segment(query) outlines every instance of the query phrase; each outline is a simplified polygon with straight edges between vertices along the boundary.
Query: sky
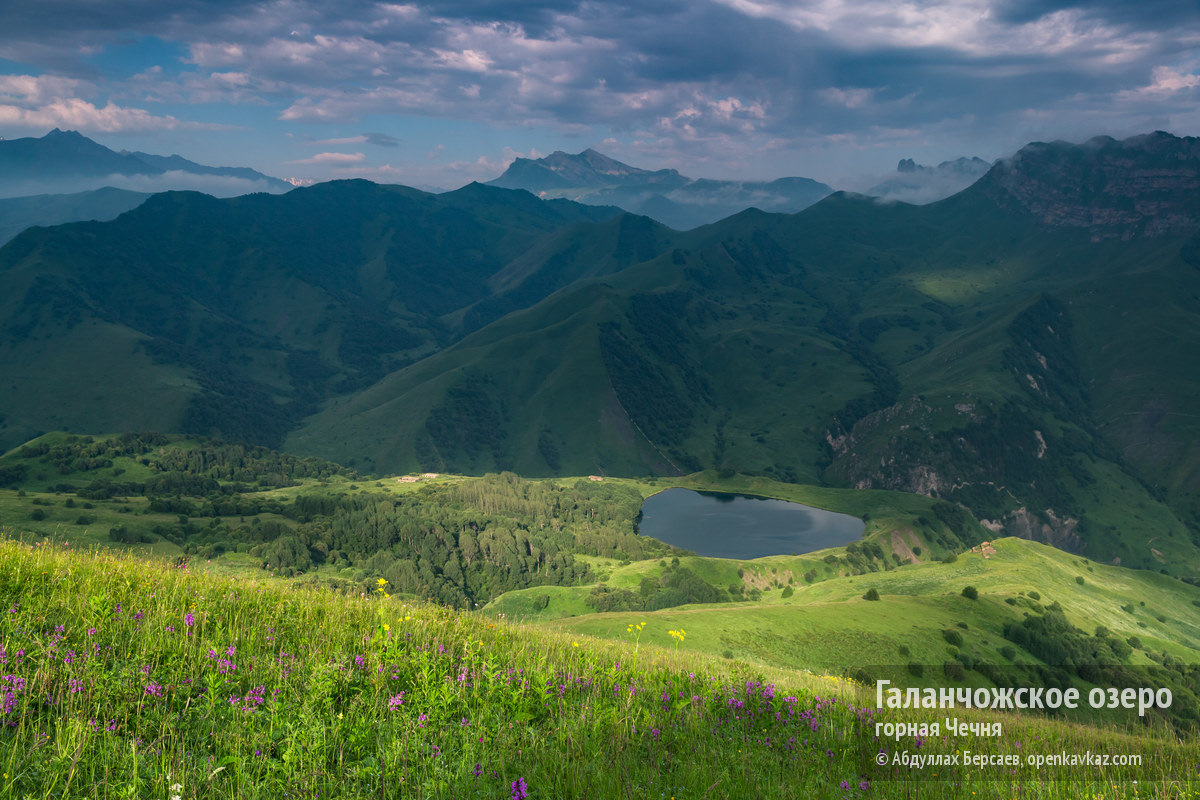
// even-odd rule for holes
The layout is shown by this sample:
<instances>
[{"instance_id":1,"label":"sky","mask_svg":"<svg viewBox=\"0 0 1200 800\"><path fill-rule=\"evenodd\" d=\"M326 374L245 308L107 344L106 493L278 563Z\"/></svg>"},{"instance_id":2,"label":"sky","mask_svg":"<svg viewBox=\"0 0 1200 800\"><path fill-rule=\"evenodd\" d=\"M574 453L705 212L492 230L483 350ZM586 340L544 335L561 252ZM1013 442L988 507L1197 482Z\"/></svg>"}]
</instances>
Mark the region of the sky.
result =
<instances>
[{"instance_id":1,"label":"sky","mask_svg":"<svg viewBox=\"0 0 1200 800\"><path fill-rule=\"evenodd\" d=\"M691 177L765 180L787 176L813 177L839 188L858 188L893 170L901 157L930 165L962 156L1005 157L1031 141L1133 135L1161 129L1182 136L1200 134L1200 4L1193 0L901 0L448 0L408 3L361 0L171 0L0 0L0 137L42 136L54 127L79 131L112 148L178 155L209 165L248 166L277 177L319 180L356 177L428 188L449 188L498 176L513 159L593 148L639 168L674 168Z\"/></svg>"}]
</instances>

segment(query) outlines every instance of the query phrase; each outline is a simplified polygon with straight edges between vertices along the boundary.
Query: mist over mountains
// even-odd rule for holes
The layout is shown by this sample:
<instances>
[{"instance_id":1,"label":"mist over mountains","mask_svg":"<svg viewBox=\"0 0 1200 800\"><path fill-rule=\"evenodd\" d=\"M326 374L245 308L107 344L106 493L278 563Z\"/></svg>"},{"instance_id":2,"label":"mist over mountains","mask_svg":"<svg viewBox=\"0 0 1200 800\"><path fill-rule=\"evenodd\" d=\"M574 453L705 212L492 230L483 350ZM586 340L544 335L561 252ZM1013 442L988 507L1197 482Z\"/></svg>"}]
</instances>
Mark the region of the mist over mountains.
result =
<instances>
[{"instance_id":1,"label":"mist over mountains","mask_svg":"<svg viewBox=\"0 0 1200 800\"><path fill-rule=\"evenodd\" d=\"M195 190L218 196L230 196L262 191L281 192L293 188L288 183L247 168L204 166L175 155L166 157L137 152L116 152L74 131L62 131L57 128L40 138L29 137L0 141L0 198L38 195L75 193L109 187L148 193L169 190Z\"/></svg>"},{"instance_id":2,"label":"mist over mountains","mask_svg":"<svg viewBox=\"0 0 1200 800\"><path fill-rule=\"evenodd\" d=\"M795 215L748 210L685 232L615 207L535 198L526 191L477 184L439 195L356 180L222 200L191 192L162 193L115 220L28 230L0 250L0 414L0 447L13 447L45 430L157 430L218 435L330 458L369 472L513 470L523 474L676 474L709 468L808 483L912 491L960 503L998 532L1038 539L1112 562L1187 573L1200 551L1199 349L1192 344L1200 324L1200 154L1196 140L1159 133L1129 139L1031 144L955 196L920 207L836 192ZM593 154L541 177L672 186L682 179L670 171L642 174ZM527 179L546 165L520 165Z\"/></svg>"},{"instance_id":3,"label":"mist over mountains","mask_svg":"<svg viewBox=\"0 0 1200 800\"><path fill-rule=\"evenodd\" d=\"M540 159L517 158L501 176L487 183L502 188L523 189L543 198L560 198L593 205L614 205L633 213L644 215L677 230L686 230L717 221L751 207L770 212L789 213L801 211L834 191L829 186L807 178L784 178L768 182L691 179L672 169L650 171L630 166L588 148L575 156L559 151Z\"/></svg>"},{"instance_id":4,"label":"mist over mountains","mask_svg":"<svg viewBox=\"0 0 1200 800\"><path fill-rule=\"evenodd\" d=\"M925 204L946 198L968 187L985 174L991 165L978 157L964 158L940 162L936 167L916 164L913 159L903 159L898 163L896 171L865 190L866 194L884 199L915 204Z\"/></svg>"}]
</instances>

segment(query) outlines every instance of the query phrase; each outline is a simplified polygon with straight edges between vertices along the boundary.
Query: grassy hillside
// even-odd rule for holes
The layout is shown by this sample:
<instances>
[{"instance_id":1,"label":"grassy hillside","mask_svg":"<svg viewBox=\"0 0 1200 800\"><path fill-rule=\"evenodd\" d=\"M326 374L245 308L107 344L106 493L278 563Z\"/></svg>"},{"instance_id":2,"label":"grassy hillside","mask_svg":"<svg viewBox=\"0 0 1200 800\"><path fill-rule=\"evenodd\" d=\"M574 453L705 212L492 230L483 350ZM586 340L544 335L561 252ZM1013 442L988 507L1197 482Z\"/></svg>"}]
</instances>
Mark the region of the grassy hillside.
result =
<instances>
[{"instance_id":1,"label":"grassy hillside","mask_svg":"<svg viewBox=\"0 0 1200 800\"><path fill-rule=\"evenodd\" d=\"M998 664L1033 663L1038 659L1025 652L1004 656L1004 626L1057 602L1070 623L1091 635L1099 625L1123 641L1135 636L1141 644L1130 656L1132 664L1151 665L1150 654L1166 653L1190 663L1200 662L1200 591L1165 576L1098 564L1031 541L1004 539L992 541L985 554L977 548L958 556L951 564L931 561L860 575L834 575L809 583L801 578L813 560L819 562L823 552L810 559L776 556L743 563L718 561L712 568L735 574L739 567L764 587L761 602L672 609L636 617L654 621L655 635L649 640L665 644L665 630L684 626L701 649L780 666L850 673L862 667L916 663L941 665L961 654ZM622 638L630 613L618 615L591 615L553 621L553 628ZM958 627L962 622L964 645L951 649L940 632ZM616 570L609 582L629 581L628 572ZM961 594L968 585L976 588L978 597L970 600ZM871 588L879 594L878 602L863 599ZM494 606L502 611L510 601L504 596Z\"/></svg>"},{"instance_id":2,"label":"grassy hillside","mask_svg":"<svg viewBox=\"0 0 1200 800\"><path fill-rule=\"evenodd\" d=\"M614 643L586 636L552 633L387 598L386 584L370 597L344 597L267 582L224 579L139 560L6 541L0 544L0 597L5 670L3 792L13 796L98 797L167 796L251 798L289 795L530 798L699 797L964 797L1126 797L1185 797L1196 791L1195 748L1149 731L1137 736L1002 714L1005 736L986 749L1137 753L1146 760L1138 767L1029 769L988 773L957 767L926 775L908 768L873 765L897 747L874 739L874 722L931 718L873 708L871 696L850 682L790 670L766 669L697 653L690 632L671 649L653 645L659 620L648 621L642 642ZM926 752L985 745L952 737L926 745Z\"/></svg>"}]
</instances>

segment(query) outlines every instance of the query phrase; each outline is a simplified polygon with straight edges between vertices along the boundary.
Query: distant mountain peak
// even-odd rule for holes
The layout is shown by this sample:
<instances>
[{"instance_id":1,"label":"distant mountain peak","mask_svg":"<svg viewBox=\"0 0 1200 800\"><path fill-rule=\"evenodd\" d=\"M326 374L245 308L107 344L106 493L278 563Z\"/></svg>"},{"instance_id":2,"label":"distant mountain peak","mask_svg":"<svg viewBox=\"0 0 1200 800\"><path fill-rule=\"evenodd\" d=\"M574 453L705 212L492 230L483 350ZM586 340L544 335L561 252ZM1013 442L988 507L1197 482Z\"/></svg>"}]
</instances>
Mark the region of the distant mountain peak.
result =
<instances>
[{"instance_id":1,"label":"distant mountain peak","mask_svg":"<svg viewBox=\"0 0 1200 800\"><path fill-rule=\"evenodd\" d=\"M830 187L807 178L782 178L771 182L710 180L689 178L670 168L651 170L635 167L590 148L574 155L559 150L539 159L517 158L500 177L487 183L502 188L523 189L545 199L560 198L593 205L612 205L633 213L647 216L674 228L687 229L710 223L752 207L772 212L795 213L833 192Z\"/></svg>"},{"instance_id":2,"label":"distant mountain peak","mask_svg":"<svg viewBox=\"0 0 1200 800\"><path fill-rule=\"evenodd\" d=\"M0 197L82 192L110 185L145 191L185 188L198 189L212 193L239 194L255 190L285 191L291 187L287 184L248 168L208 167L175 155L165 157L125 151L117 152L76 131L54 128L41 138L29 137L0 141Z\"/></svg>"},{"instance_id":3,"label":"distant mountain peak","mask_svg":"<svg viewBox=\"0 0 1200 800\"><path fill-rule=\"evenodd\" d=\"M895 172L866 190L866 194L890 200L918 204L924 204L942 199L965 189L985 174L990 167L989 163L977 157L961 157L956 159L943 161L936 166L929 166L917 163L912 157L899 160Z\"/></svg>"}]
</instances>

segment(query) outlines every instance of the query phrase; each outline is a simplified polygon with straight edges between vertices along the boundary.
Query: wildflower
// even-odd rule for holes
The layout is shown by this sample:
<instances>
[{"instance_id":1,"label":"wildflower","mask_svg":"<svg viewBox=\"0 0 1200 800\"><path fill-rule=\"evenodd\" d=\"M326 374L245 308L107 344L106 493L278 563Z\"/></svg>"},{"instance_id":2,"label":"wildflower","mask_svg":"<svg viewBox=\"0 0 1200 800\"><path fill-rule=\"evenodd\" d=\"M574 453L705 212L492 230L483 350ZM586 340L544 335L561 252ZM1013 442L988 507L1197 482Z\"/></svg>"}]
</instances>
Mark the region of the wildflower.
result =
<instances>
[{"instance_id":1,"label":"wildflower","mask_svg":"<svg viewBox=\"0 0 1200 800\"><path fill-rule=\"evenodd\" d=\"M527 784L523 777L520 777L511 783L511 800L524 800L529 797Z\"/></svg>"},{"instance_id":2,"label":"wildflower","mask_svg":"<svg viewBox=\"0 0 1200 800\"><path fill-rule=\"evenodd\" d=\"M404 702L405 692L402 692L389 698L389 710L397 710Z\"/></svg>"}]
</instances>

